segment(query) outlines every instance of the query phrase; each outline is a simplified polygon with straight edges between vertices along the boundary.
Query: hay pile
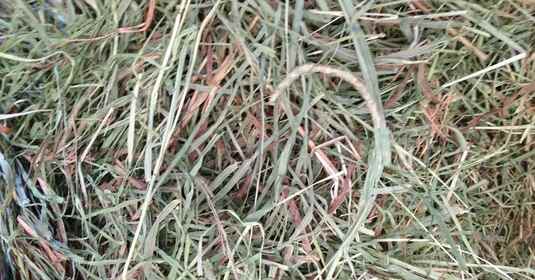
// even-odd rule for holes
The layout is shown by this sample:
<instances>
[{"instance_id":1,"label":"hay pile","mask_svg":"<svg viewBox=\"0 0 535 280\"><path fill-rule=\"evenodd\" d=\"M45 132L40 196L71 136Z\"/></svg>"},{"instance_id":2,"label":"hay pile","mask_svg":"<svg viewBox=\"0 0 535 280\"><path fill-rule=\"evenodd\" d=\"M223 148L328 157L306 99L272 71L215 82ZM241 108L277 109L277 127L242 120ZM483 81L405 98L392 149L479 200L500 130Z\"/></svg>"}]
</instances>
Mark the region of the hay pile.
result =
<instances>
[{"instance_id":1,"label":"hay pile","mask_svg":"<svg viewBox=\"0 0 535 280\"><path fill-rule=\"evenodd\" d=\"M528 1L399 0L387 1L141 0L108 1L94 0L16 0L0 2L0 279L533 279L534 273L535 227L534 71L535 7Z\"/></svg>"}]
</instances>

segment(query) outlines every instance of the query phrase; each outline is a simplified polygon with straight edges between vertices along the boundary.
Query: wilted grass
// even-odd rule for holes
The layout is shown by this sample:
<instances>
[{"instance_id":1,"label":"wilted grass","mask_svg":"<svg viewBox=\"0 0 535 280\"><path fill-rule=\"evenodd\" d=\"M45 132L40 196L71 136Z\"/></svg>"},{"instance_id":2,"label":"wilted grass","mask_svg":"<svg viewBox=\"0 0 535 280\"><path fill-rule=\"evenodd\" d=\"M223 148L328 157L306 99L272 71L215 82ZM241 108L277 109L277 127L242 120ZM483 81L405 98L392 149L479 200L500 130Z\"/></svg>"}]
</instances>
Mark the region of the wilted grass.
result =
<instances>
[{"instance_id":1,"label":"wilted grass","mask_svg":"<svg viewBox=\"0 0 535 280\"><path fill-rule=\"evenodd\" d=\"M326 1L149 0L145 1L37 1L17 0L0 2L0 227L2 260L0 279L534 279L535 222L534 75L535 7L532 0L449 1Z\"/></svg>"}]
</instances>

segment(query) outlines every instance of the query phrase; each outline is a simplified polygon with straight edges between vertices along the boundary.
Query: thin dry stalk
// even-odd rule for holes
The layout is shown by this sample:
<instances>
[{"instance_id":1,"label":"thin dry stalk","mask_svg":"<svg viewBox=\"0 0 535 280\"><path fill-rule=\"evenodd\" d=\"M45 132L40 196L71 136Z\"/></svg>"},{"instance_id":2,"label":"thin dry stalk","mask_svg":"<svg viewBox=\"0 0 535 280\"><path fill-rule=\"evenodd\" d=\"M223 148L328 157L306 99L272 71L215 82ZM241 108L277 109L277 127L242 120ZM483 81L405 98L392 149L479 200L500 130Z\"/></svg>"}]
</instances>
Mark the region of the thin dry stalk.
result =
<instances>
[{"instance_id":1,"label":"thin dry stalk","mask_svg":"<svg viewBox=\"0 0 535 280\"><path fill-rule=\"evenodd\" d=\"M457 30L453 29L448 29L448 33L452 36L457 40L462 43L465 47L471 51L478 57L481 62L485 62L489 59L489 55L473 44L465 37L460 34Z\"/></svg>"},{"instance_id":2,"label":"thin dry stalk","mask_svg":"<svg viewBox=\"0 0 535 280\"><path fill-rule=\"evenodd\" d=\"M273 104L277 100L284 90L288 88L292 83L302 76L313 73L320 73L337 77L349 83L361 94L372 117L373 124L376 129L382 128L386 128L386 123L382 107L379 106L373 97L368 91L364 83L350 72L327 65L315 64L307 64L294 68L287 76L275 89L271 97L271 101ZM288 108L282 102L285 111L289 112L290 108Z\"/></svg>"}]
</instances>

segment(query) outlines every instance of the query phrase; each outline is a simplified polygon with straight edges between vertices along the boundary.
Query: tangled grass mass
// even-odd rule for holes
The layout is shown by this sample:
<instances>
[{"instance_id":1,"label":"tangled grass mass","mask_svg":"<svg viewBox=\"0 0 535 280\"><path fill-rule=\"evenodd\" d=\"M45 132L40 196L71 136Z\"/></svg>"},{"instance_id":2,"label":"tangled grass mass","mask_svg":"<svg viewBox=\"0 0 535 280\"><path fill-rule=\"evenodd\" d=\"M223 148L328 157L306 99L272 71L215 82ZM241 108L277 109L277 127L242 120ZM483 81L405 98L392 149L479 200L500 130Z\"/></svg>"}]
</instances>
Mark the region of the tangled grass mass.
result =
<instances>
[{"instance_id":1,"label":"tangled grass mass","mask_svg":"<svg viewBox=\"0 0 535 280\"><path fill-rule=\"evenodd\" d=\"M275 279L535 279L535 1L531 0L117 0L0 0L0 280L32 279Z\"/></svg>"}]
</instances>

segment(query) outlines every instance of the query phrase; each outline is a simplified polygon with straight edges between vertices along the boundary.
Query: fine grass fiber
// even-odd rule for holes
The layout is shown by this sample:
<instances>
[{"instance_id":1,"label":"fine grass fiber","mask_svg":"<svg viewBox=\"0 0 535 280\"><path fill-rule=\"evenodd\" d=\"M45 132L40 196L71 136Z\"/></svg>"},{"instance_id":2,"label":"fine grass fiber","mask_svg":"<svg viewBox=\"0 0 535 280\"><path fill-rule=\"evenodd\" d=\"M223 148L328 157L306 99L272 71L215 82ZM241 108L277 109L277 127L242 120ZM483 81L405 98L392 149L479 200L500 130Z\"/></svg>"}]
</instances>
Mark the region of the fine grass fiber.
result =
<instances>
[{"instance_id":1,"label":"fine grass fiber","mask_svg":"<svg viewBox=\"0 0 535 280\"><path fill-rule=\"evenodd\" d=\"M366 1L346 0L179 0L0 0L0 280L25 279L502 279L535 279L535 0L370 0Z\"/></svg>"}]
</instances>

